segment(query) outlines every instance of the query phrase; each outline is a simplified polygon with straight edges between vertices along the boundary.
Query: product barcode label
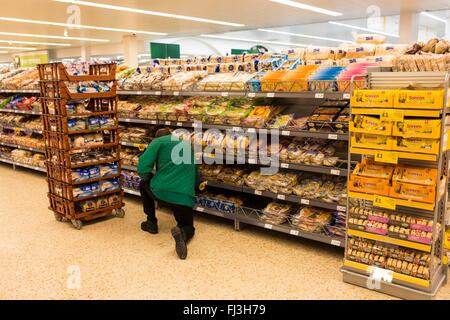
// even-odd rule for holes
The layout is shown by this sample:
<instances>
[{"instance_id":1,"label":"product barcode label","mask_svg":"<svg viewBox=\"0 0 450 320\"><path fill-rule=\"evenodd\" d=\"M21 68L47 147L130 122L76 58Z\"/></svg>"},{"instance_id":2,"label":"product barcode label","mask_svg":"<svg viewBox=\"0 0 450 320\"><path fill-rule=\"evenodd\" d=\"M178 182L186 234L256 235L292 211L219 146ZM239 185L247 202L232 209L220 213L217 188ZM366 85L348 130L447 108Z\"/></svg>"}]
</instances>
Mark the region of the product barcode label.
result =
<instances>
[{"instance_id":1,"label":"product barcode label","mask_svg":"<svg viewBox=\"0 0 450 320\"><path fill-rule=\"evenodd\" d=\"M285 163L281 163L281 168L288 169L289 169L289 164Z\"/></svg>"},{"instance_id":2,"label":"product barcode label","mask_svg":"<svg viewBox=\"0 0 450 320\"><path fill-rule=\"evenodd\" d=\"M306 199L301 199L301 204L308 205L310 204L310 200Z\"/></svg>"},{"instance_id":3,"label":"product barcode label","mask_svg":"<svg viewBox=\"0 0 450 320\"><path fill-rule=\"evenodd\" d=\"M283 136L290 136L290 131L282 131L281 134Z\"/></svg>"},{"instance_id":4,"label":"product barcode label","mask_svg":"<svg viewBox=\"0 0 450 320\"><path fill-rule=\"evenodd\" d=\"M338 139L338 135L336 134L329 134L328 137L329 140L337 140Z\"/></svg>"},{"instance_id":5,"label":"product barcode label","mask_svg":"<svg viewBox=\"0 0 450 320\"><path fill-rule=\"evenodd\" d=\"M284 195L277 195L277 199L282 200L286 200L286 196Z\"/></svg>"},{"instance_id":6,"label":"product barcode label","mask_svg":"<svg viewBox=\"0 0 450 320\"><path fill-rule=\"evenodd\" d=\"M291 229L290 234L295 236L299 236L299 234L300 234L298 230L292 230Z\"/></svg>"},{"instance_id":7,"label":"product barcode label","mask_svg":"<svg viewBox=\"0 0 450 320\"><path fill-rule=\"evenodd\" d=\"M255 190L254 194L255 192L255 195L261 196L263 193L261 192L263 191Z\"/></svg>"},{"instance_id":8,"label":"product barcode label","mask_svg":"<svg viewBox=\"0 0 450 320\"><path fill-rule=\"evenodd\" d=\"M131 122L131 119L125 119L125 122Z\"/></svg>"},{"instance_id":9,"label":"product barcode label","mask_svg":"<svg viewBox=\"0 0 450 320\"><path fill-rule=\"evenodd\" d=\"M149 123L156 125L157 123L158 122L154 120Z\"/></svg>"},{"instance_id":10,"label":"product barcode label","mask_svg":"<svg viewBox=\"0 0 450 320\"><path fill-rule=\"evenodd\" d=\"M229 93L227 92L223 92L221 93L222 97L228 97L229 95Z\"/></svg>"},{"instance_id":11,"label":"product barcode label","mask_svg":"<svg viewBox=\"0 0 450 320\"><path fill-rule=\"evenodd\" d=\"M331 243L331 245L340 247L341 245L341 241L337 240L332 240Z\"/></svg>"},{"instance_id":12,"label":"product barcode label","mask_svg":"<svg viewBox=\"0 0 450 320\"><path fill-rule=\"evenodd\" d=\"M337 211L344 212L348 211L346 210L348 209L344 206L337 206Z\"/></svg>"},{"instance_id":13,"label":"product barcode label","mask_svg":"<svg viewBox=\"0 0 450 320\"><path fill-rule=\"evenodd\" d=\"M335 169L333 169L329 172L333 175L340 176L341 172L342 171Z\"/></svg>"},{"instance_id":14,"label":"product barcode label","mask_svg":"<svg viewBox=\"0 0 450 320\"><path fill-rule=\"evenodd\" d=\"M273 229L273 225L269 224L265 224L264 227L265 228L271 230Z\"/></svg>"},{"instance_id":15,"label":"product barcode label","mask_svg":"<svg viewBox=\"0 0 450 320\"><path fill-rule=\"evenodd\" d=\"M156 91L155 90L154 95L162 95L162 92L160 91Z\"/></svg>"},{"instance_id":16,"label":"product barcode label","mask_svg":"<svg viewBox=\"0 0 450 320\"><path fill-rule=\"evenodd\" d=\"M176 91L174 91L173 94L175 96L179 96L180 94L180 92Z\"/></svg>"},{"instance_id":17,"label":"product barcode label","mask_svg":"<svg viewBox=\"0 0 450 320\"><path fill-rule=\"evenodd\" d=\"M325 97L324 93L316 93L315 96L316 99L323 99Z\"/></svg>"},{"instance_id":18,"label":"product barcode label","mask_svg":"<svg viewBox=\"0 0 450 320\"><path fill-rule=\"evenodd\" d=\"M256 97L256 93L248 93L248 97L252 98Z\"/></svg>"},{"instance_id":19,"label":"product barcode label","mask_svg":"<svg viewBox=\"0 0 450 320\"><path fill-rule=\"evenodd\" d=\"M275 97L275 93L267 93L267 97L270 98L274 98Z\"/></svg>"},{"instance_id":20,"label":"product barcode label","mask_svg":"<svg viewBox=\"0 0 450 320\"><path fill-rule=\"evenodd\" d=\"M233 131L237 132L242 130L241 129L240 127L233 127L232 130Z\"/></svg>"}]
</instances>

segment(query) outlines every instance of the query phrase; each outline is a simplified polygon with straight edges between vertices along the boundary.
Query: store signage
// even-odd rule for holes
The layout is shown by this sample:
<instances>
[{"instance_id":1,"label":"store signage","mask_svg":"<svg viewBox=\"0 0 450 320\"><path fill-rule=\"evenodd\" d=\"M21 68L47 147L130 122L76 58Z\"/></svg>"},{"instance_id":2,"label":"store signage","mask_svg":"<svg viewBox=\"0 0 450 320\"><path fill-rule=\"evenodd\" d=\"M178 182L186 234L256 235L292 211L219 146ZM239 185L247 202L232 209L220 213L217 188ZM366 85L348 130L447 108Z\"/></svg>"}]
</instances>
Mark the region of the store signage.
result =
<instances>
[{"instance_id":1,"label":"store signage","mask_svg":"<svg viewBox=\"0 0 450 320\"><path fill-rule=\"evenodd\" d=\"M35 67L39 64L49 63L49 57L48 53L40 53L42 54L24 55L19 56L20 62L20 67L25 68L30 68Z\"/></svg>"},{"instance_id":2,"label":"store signage","mask_svg":"<svg viewBox=\"0 0 450 320\"><path fill-rule=\"evenodd\" d=\"M396 203L395 199L387 197L375 195L373 201L373 205L377 207L393 210L396 210Z\"/></svg>"},{"instance_id":3,"label":"store signage","mask_svg":"<svg viewBox=\"0 0 450 320\"><path fill-rule=\"evenodd\" d=\"M181 52L180 45L174 44L154 43L150 43L150 50L152 59L169 59L167 58L176 59L180 59Z\"/></svg>"},{"instance_id":4,"label":"store signage","mask_svg":"<svg viewBox=\"0 0 450 320\"><path fill-rule=\"evenodd\" d=\"M396 152L390 152L380 151L375 154L375 161L386 163L395 164L399 163L398 162L398 153Z\"/></svg>"},{"instance_id":5,"label":"store signage","mask_svg":"<svg viewBox=\"0 0 450 320\"><path fill-rule=\"evenodd\" d=\"M401 122L404 120L404 112L401 110L384 110L381 114L380 120L384 121Z\"/></svg>"}]
</instances>

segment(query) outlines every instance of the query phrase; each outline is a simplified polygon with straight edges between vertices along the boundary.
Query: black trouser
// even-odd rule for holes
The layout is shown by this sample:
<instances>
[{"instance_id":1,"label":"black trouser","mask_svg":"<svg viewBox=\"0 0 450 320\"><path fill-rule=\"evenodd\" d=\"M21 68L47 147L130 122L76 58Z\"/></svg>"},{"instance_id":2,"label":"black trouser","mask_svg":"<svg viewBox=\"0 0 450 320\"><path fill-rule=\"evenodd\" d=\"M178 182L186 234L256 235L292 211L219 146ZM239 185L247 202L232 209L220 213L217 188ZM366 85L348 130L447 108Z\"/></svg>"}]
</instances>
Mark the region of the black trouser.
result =
<instances>
[{"instance_id":1,"label":"black trouser","mask_svg":"<svg viewBox=\"0 0 450 320\"><path fill-rule=\"evenodd\" d=\"M172 211L177 222L178 227L183 231L187 242L193 237L195 233L194 222L194 213L192 208L185 206L173 204L168 203L159 199L155 196L151 190L149 181L141 181L140 186L140 190L144 208L144 211L147 216L147 220L154 223L158 222L156 217L155 202L156 200L161 207L168 207Z\"/></svg>"}]
</instances>

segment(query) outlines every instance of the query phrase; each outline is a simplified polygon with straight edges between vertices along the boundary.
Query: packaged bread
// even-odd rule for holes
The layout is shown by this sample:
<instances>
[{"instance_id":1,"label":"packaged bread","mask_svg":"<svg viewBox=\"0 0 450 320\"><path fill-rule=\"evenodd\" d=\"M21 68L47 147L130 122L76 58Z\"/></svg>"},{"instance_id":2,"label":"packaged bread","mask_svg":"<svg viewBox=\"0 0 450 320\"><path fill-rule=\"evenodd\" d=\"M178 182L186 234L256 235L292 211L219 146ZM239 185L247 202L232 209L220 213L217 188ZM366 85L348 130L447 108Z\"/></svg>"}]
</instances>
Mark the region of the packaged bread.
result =
<instances>
[{"instance_id":1,"label":"packaged bread","mask_svg":"<svg viewBox=\"0 0 450 320\"><path fill-rule=\"evenodd\" d=\"M383 44L379 44L381 45L377 45L375 55L378 56L383 56L388 55L392 56L402 54L407 50L408 46L406 45L399 45Z\"/></svg>"},{"instance_id":2,"label":"packaged bread","mask_svg":"<svg viewBox=\"0 0 450 320\"><path fill-rule=\"evenodd\" d=\"M353 173L355 175L366 177L384 179L390 180L395 170L395 166L387 164L383 164L374 162L373 160L368 158L364 158L356 167Z\"/></svg>"},{"instance_id":3,"label":"packaged bread","mask_svg":"<svg viewBox=\"0 0 450 320\"><path fill-rule=\"evenodd\" d=\"M433 120L423 119L417 120L419 119L410 120L408 119L394 124L394 130L393 134L396 136L400 136L406 138L439 138L441 131L441 120Z\"/></svg>"},{"instance_id":4,"label":"packaged bread","mask_svg":"<svg viewBox=\"0 0 450 320\"><path fill-rule=\"evenodd\" d=\"M386 39L386 37L382 35L376 34L358 34L355 38L356 42L362 44L381 44L385 43Z\"/></svg>"},{"instance_id":5,"label":"packaged bread","mask_svg":"<svg viewBox=\"0 0 450 320\"><path fill-rule=\"evenodd\" d=\"M346 58L349 59L355 59L364 58L370 56L374 56L375 54L376 46L369 44L358 44L356 45L350 45L345 48L346 52Z\"/></svg>"},{"instance_id":6,"label":"packaged bread","mask_svg":"<svg viewBox=\"0 0 450 320\"><path fill-rule=\"evenodd\" d=\"M402 165L398 165L395 170L393 177L393 181L408 183L423 185L428 186L436 186L437 174L437 169L433 168L419 167L406 166Z\"/></svg>"}]
</instances>

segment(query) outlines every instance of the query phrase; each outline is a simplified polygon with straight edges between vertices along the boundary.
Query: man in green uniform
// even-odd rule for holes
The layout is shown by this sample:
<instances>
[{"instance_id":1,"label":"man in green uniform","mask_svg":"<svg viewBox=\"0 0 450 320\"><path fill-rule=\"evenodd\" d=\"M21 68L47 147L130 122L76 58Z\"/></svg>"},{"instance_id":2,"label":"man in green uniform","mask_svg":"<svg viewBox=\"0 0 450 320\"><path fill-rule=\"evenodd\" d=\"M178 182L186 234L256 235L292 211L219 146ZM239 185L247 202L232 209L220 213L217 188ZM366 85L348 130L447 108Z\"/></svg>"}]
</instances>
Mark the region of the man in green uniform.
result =
<instances>
[{"instance_id":1,"label":"man in green uniform","mask_svg":"<svg viewBox=\"0 0 450 320\"><path fill-rule=\"evenodd\" d=\"M193 214L193 208L195 204L195 196L196 186L199 181L199 176L192 148L189 143L176 138L168 129L162 129L157 132L156 137L148 147L146 151L140 158L138 169L138 173L142 180L140 188L145 212L147 216L147 221L141 224L143 230L152 234L158 234L158 221L155 214L155 200L160 206L169 208L173 213L177 222L177 226L171 230L176 243L176 251L180 259L187 259L187 242L192 239L195 233ZM154 175L152 174L156 164L156 171Z\"/></svg>"}]
</instances>

